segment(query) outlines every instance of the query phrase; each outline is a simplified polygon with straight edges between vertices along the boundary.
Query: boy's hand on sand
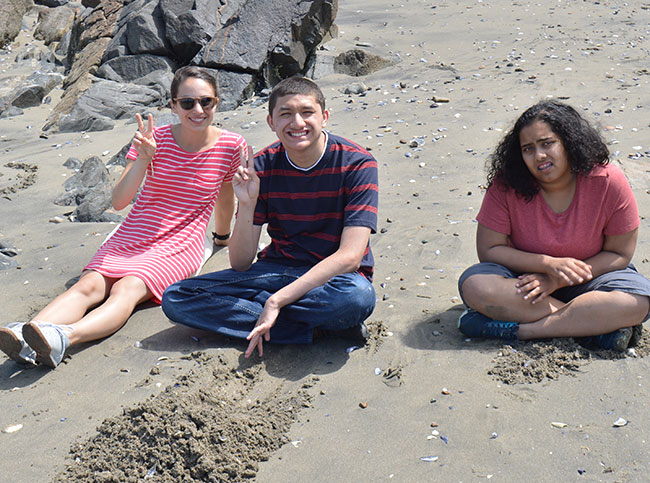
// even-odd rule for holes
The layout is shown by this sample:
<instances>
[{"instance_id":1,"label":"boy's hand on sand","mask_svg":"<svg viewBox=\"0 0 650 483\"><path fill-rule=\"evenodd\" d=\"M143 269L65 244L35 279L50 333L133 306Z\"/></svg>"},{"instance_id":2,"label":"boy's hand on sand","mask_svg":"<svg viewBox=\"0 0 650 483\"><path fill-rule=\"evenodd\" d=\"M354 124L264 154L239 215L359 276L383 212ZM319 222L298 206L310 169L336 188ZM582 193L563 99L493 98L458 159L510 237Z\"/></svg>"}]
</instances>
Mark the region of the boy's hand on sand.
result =
<instances>
[{"instance_id":1,"label":"boy's hand on sand","mask_svg":"<svg viewBox=\"0 0 650 483\"><path fill-rule=\"evenodd\" d=\"M240 148L240 165L233 178L232 184L236 196L240 203L248 204L248 203L256 203L259 192L260 182L254 167L254 161L252 148L249 145L247 149L242 146Z\"/></svg>"},{"instance_id":2,"label":"boy's hand on sand","mask_svg":"<svg viewBox=\"0 0 650 483\"><path fill-rule=\"evenodd\" d=\"M153 135L154 129L153 115L149 113L146 129L143 120L140 114L136 114L136 117L138 125L138 131L136 131L133 141L133 145L138 155L138 159L142 159L147 161L147 165L152 160L156 150L156 143Z\"/></svg>"},{"instance_id":3,"label":"boy's hand on sand","mask_svg":"<svg viewBox=\"0 0 650 483\"><path fill-rule=\"evenodd\" d=\"M265 304L262 312L257 322L255 327L247 337L250 342L245 354L246 359L254 352L256 347L260 357L263 357L263 341L270 341L270 329L274 326L281 309L274 304L267 302Z\"/></svg>"}]
</instances>

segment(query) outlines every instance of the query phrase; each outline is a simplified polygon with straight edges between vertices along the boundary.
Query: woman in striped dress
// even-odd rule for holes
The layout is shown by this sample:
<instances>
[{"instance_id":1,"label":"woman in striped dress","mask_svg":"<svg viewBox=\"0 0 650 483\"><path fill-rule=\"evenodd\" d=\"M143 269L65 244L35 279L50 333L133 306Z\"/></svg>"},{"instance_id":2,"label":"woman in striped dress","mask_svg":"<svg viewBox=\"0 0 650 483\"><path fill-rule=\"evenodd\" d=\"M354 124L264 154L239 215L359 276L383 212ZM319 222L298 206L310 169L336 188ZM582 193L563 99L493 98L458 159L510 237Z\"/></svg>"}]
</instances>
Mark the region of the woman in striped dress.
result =
<instances>
[{"instance_id":1,"label":"woman in striped dress","mask_svg":"<svg viewBox=\"0 0 650 483\"><path fill-rule=\"evenodd\" d=\"M159 303L166 287L197 272L203 260L205 235L212 208L216 209L215 243L227 245L234 204L231 180L239 165L241 153L246 149L246 143L240 135L216 128L212 123L218 100L215 80L207 71L189 65L177 70L171 86L171 109L180 119L181 123L155 128L151 114L146 122L137 114L138 129L127 157L127 165L113 192L112 202L115 209L120 210L128 206L144 179L144 184L132 209L119 229L104 243L84 270L78 282L51 302L28 323L15 323L0 330L0 349L13 359L25 363L41 363L55 368L69 346L109 336L122 327L138 304L150 300Z\"/></svg>"}]
</instances>

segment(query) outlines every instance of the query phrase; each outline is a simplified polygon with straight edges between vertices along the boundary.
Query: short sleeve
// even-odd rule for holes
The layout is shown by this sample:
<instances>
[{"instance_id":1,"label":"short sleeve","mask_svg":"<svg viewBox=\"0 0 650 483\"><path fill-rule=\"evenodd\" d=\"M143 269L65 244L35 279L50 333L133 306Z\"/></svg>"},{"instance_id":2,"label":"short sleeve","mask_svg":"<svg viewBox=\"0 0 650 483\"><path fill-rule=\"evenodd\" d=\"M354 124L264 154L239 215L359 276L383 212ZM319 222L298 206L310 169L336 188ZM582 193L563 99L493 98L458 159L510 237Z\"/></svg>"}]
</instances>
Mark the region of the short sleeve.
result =
<instances>
[{"instance_id":1,"label":"short sleeve","mask_svg":"<svg viewBox=\"0 0 650 483\"><path fill-rule=\"evenodd\" d=\"M376 232L377 226L378 194L378 176L377 163L375 159L371 157L366 157L361 161L352 166L348 172L345 179L346 190L348 193L348 201L345 207L344 220L344 226L362 226L370 228L373 233Z\"/></svg>"},{"instance_id":2,"label":"short sleeve","mask_svg":"<svg viewBox=\"0 0 650 483\"><path fill-rule=\"evenodd\" d=\"M242 146L245 152L248 149L247 144L243 136L238 135L237 140L234 146L230 166L228 171L224 177L223 182L231 182L238 168L241 164L241 150Z\"/></svg>"},{"instance_id":3,"label":"short sleeve","mask_svg":"<svg viewBox=\"0 0 650 483\"><path fill-rule=\"evenodd\" d=\"M618 235L627 233L637 228L640 224L638 209L637 203L629 183L621 170L617 167L613 165L608 165L608 181L606 201L608 216L603 232L606 235Z\"/></svg>"},{"instance_id":4,"label":"short sleeve","mask_svg":"<svg viewBox=\"0 0 650 483\"><path fill-rule=\"evenodd\" d=\"M512 223L508 209L507 192L503 187L497 183L492 183L485 194L479 213L476 219L482 225L491 230L510 236L512 232Z\"/></svg>"}]
</instances>

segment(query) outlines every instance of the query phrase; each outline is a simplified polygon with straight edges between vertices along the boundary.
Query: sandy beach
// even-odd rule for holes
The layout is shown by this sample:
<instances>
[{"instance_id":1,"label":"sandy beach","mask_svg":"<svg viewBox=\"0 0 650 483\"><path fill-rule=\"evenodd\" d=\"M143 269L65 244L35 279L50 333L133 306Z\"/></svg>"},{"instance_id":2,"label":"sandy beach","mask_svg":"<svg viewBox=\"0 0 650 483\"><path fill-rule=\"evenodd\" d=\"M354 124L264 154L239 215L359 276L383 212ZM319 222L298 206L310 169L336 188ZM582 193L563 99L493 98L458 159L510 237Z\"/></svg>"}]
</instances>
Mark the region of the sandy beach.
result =
<instances>
[{"instance_id":1,"label":"sandy beach","mask_svg":"<svg viewBox=\"0 0 650 483\"><path fill-rule=\"evenodd\" d=\"M333 54L357 47L393 61L386 67L360 79L336 74L319 79L330 110L329 129L368 148L378 161L380 178L379 231L370 238L377 263L374 284L379 301L368 323L372 338L360 349L340 340L321 341L311 346L266 346L264 358L243 359L244 343L170 324L157 304L144 306L113 337L74 349L56 370L22 367L0 355L0 430L22 425L18 431L0 433L0 482L75 481L405 481L576 481L643 482L650 472L650 336L646 331L637 349L624 355L586 349L569 340L506 345L498 341L465 339L455 326L463 308L457 292L457 276L477 259L475 247L476 216L485 190L485 161L491 150L525 108L546 97L571 104L600 129L616 163L627 176L638 201L641 223L633 264L650 277L650 3L612 1L509 2L490 0L456 2L341 0L336 21L340 35L326 44ZM70 156L83 160L94 154L106 162L132 139L136 124L119 121L112 131L39 136L41 127L62 91L54 90L52 103L26 109L24 115L0 119L0 239L18 247L17 267L0 271L3 324L27 320L75 279L114 225L104 223L49 222L72 210L52 204L73 172L62 165ZM257 150L276 140L266 123L266 106L247 106L215 115L221 126L242 134ZM5 77L16 54L35 39L23 30L9 52L0 51L0 67ZM203 272L228 268L227 249L216 250ZM369 88L364 95L343 94L344 87L361 81Z\"/></svg>"}]
</instances>

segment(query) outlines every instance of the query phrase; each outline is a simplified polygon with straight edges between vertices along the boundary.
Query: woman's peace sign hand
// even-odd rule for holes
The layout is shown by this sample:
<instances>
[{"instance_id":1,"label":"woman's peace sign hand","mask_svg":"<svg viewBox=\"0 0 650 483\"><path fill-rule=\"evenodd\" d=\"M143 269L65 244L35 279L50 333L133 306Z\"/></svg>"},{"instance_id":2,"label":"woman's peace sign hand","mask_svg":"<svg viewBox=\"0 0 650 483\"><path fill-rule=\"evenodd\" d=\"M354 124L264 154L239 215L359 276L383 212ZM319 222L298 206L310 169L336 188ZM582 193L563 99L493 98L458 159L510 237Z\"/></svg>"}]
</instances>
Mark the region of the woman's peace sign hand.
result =
<instances>
[{"instance_id":1,"label":"woman's peace sign hand","mask_svg":"<svg viewBox=\"0 0 650 483\"><path fill-rule=\"evenodd\" d=\"M136 131L133 141L133 145L138 155L138 159L142 159L149 163L153 158L156 148L156 143L153 135L154 129L153 115L149 113L147 125L146 129L141 115L136 113L136 117L138 125L138 131Z\"/></svg>"}]
</instances>

